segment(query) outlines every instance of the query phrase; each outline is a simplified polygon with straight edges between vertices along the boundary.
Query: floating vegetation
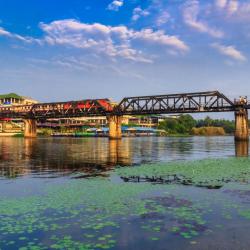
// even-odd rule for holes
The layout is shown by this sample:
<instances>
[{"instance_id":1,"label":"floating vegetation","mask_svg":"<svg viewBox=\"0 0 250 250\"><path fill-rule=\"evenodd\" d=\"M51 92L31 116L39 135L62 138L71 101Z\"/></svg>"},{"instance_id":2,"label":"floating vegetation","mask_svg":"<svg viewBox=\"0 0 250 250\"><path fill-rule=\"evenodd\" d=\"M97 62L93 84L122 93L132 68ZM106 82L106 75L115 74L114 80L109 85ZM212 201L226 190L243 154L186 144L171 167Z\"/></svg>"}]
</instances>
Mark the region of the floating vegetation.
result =
<instances>
[{"instance_id":1,"label":"floating vegetation","mask_svg":"<svg viewBox=\"0 0 250 250\"><path fill-rule=\"evenodd\" d=\"M245 218L250 220L250 209L246 209L248 210L243 210L239 211L239 214Z\"/></svg>"},{"instance_id":2,"label":"floating vegetation","mask_svg":"<svg viewBox=\"0 0 250 250\"><path fill-rule=\"evenodd\" d=\"M220 189L225 183L232 182L248 183L250 179L250 159L246 158L237 159L232 158L230 159L210 159L197 161L179 162L174 162L166 164L143 165L139 167L125 168L120 168L115 171L125 182L148 182L158 184L174 184L191 185L199 187L204 187L212 189Z\"/></svg>"},{"instance_id":3,"label":"floating vegetation","mask_svg":"<svg viewBox=\"0 0 250 250\"><path fill-rule=\"evenodd\" d=\"M190 245L199 243L199 236L205 237L217 230L222 230L226 226L238 219L249 221L250 217L249 203L250 189L250 161L246 159L227 159L223 160L210 160L172 163L157 165L146 165L135 167L120 168L110 173L111 178L98 177L77 179L65 179L61 182L48 181L37 195L28 194L24 196L14 197L0 196L0 249L82 249L86 250L93 249L104 249L119 248L122 240L126 237L125 247L132 249L138 237L142 235L144 239L142 243L152 247L167 239L187 241ZM220 190L201 189L196 186L218 185L227 187ZM183 179L190 183L190 187L184 187ZM128 178L139 178L140 185L133 180ZM165 183L170 185L152 185L152 183ZM118 176L122 176L124 181L117 181ZM235 182L236 187L232 186L231 182Z\"/></svg>"}]
</instances>

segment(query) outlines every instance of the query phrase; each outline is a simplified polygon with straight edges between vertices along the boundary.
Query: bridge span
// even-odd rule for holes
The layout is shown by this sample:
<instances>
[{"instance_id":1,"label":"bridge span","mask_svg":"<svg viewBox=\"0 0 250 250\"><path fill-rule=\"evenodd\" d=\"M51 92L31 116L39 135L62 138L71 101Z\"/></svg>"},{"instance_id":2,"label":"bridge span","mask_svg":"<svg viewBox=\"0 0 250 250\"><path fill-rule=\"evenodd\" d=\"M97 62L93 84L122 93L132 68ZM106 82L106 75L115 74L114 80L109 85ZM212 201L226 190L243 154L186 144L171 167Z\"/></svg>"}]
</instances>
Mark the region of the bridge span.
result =
<instances>
[{"instance_id":1,"label":"bridge span","mask_svg":"<svg viewBox=\"0 0 250 250\"><path fill-rule=\"evenodd\" d=\"M109 135L110 139L119 139L122 137L121 128L122 115L149 115L154 114L193 113L216 112L235 112L235 123L236 127L235 132L235 140L249 140L248 127L248 109L250 109L250 105L247 100L242 98L232 101L223 94L218 91L209 91L207 92L185 93L147 96L125 97L118 105L114 105L109 99L93 99L74 101L46 103L41 103L30 105L6 106L0 107L0 118L20 118L24 120L25 126L25 137L36 137L36 120L45 120L51 118L80 117L93 116L107 116L109 123Z\"/></svg>"}]
</instances>

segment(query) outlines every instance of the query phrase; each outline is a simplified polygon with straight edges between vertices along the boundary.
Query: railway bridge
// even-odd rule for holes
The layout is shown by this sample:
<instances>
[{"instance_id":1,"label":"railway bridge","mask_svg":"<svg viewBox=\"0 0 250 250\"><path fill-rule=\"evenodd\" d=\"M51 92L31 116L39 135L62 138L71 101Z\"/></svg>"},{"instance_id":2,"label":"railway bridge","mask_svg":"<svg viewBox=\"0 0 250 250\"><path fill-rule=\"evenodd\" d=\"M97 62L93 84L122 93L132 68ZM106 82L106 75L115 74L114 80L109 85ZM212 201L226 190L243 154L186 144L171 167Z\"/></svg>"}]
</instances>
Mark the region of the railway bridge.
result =
<instances>
[{"instance_id":1,"label":"railway bridge","mask_svg":"<svg viewBox=\"0 0 250 250\"><path fill-rule=\"evenodd\" d=\"M36 137L36 121L43 121L50 118L82 117L91 116L107 116L109 123L109 135L110 139L119 139L122 137L121 128L122 115L142 115L184 113L226 112L235 112L235 140L242 141L249 140L248 123L248 109L250 109L250 105L245 97L238 100L231 100L219 91L209 91L207 92L185 93L147 96L127 97L123 98L119 104L113 105L109 99L93 99L74 101L61 102L41 103L30 105L6 106L0 107L0 118L20 118L24 120L25 125L25 129L24 133L25 137Z\"/></svg>"}]
</instances>

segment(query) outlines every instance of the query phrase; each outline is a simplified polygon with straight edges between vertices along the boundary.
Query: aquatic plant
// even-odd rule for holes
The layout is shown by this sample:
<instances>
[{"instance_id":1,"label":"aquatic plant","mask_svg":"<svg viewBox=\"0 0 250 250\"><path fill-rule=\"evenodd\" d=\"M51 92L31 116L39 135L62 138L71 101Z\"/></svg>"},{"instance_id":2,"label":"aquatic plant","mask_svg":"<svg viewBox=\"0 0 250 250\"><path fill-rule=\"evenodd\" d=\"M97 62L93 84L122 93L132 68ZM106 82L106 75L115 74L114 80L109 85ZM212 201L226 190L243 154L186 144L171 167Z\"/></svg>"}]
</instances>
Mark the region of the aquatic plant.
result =
<instances>
[{"instance_id":1,"label":"aquatic plant","mask_svg":"<svg viewBox=\"0 0 250 250\"><path fill-rule=\"evenodd\" d=\"M119 235L123 227L130 227L130 224L137 227L136 232L147 236L146 241L156 244L166 237L176 237L188 241L194 245L199 239L199 235L211 234L214 230L222 228L224 224L238 216L243 220L249 220L249 203L244 203L249 197L250 161L246 159L233 159L217 160L212 159L208 160L149 165L121 168L110 172L111 178L98 177L86 179L63 179L55 184L51 181L45 184L38 194L29 193L19 197L8 197L2 193L0 197L0 249L10 249L15 245L22 249L107 249L115 247L119 242ZM212 185L219 184L228 186L223 190L210 190L193 187L185 187L171 183L171 185L153 185L149 183L136 183L119 181L119 176L133 176L161 178L177 176L184 179L192 181L192 185L207 184ZM211 223L211 218L214 212L215 206L220 206L216 211L216 220ZM231 182L240 183L234 187ZM197 191L197 197L192 195Z\"/></svg>"},{"instance_id":2,"label":"aquatic plant","mask_svg":"<svg viewBox=\"0 0 250 250\"><path fill-rule=\"evenodd\" d=\"M164 164L144 165L139 167L121 168L117 169L116 173L124 179L122 180L137 182L141 181L145 181L157 183L178 183L186 185L193 185L203 187L216 188L220 188L224 184L230 182L248 182L250 179L250 159L246 158L237 159L235 158L230 158L228 159L210 159L195 161L177 162L173 162Z\"/></svg>"}]
</instances>

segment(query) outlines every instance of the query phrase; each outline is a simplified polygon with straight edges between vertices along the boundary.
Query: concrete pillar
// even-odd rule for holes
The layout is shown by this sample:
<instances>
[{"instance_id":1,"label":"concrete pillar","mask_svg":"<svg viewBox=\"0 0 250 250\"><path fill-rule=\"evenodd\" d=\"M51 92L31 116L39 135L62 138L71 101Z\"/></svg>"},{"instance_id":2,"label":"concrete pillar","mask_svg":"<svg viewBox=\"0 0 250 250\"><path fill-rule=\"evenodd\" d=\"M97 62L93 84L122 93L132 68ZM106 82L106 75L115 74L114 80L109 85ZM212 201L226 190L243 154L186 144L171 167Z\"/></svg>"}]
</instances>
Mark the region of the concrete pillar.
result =
<instances>
[{"instance_id":1,"label":"concrete pillar","mask_svg":"<svg viewBox=\"0 0 250 250\"><path fill-rule=\"evenodd\" d=\"M107 117L109 124L109 138L112 139L121 139L122 137L121 122L122 124L122 116L112 115Z\"/></svg>"},{"instance_id":2,"label":"concrete pillar","mask_svg":"<svg viewBox=\"0 0 250 250\"><path fill-rule=\"evenodd\" d=\"M24 137L31 138L33 138L37 136L37 133L36 128L37 128L36 124L36 120L34 119L24 119Z\"/></svg>"},{"instance_id":3,"label":"concrete pillar","mask_svg":"<svg viewBox=\"0 0 250 250\"><path fill-rule=\"evenodd\" d=\"M249 136L248 119L248 113L247 109L243 109L243 108L235 112L235 140L238 141L247 141L249 140Z\"/></svg>"}]
</instances>

